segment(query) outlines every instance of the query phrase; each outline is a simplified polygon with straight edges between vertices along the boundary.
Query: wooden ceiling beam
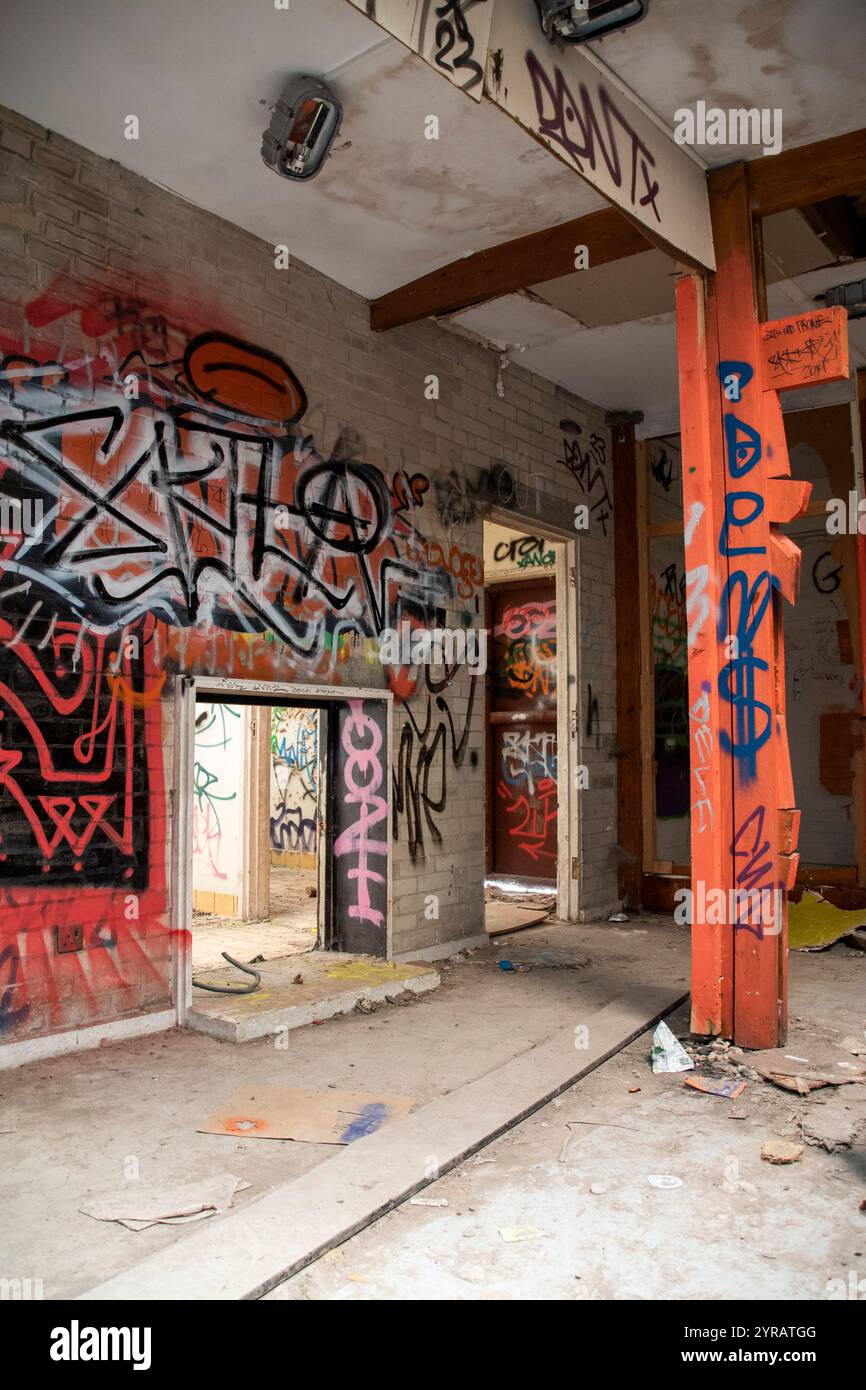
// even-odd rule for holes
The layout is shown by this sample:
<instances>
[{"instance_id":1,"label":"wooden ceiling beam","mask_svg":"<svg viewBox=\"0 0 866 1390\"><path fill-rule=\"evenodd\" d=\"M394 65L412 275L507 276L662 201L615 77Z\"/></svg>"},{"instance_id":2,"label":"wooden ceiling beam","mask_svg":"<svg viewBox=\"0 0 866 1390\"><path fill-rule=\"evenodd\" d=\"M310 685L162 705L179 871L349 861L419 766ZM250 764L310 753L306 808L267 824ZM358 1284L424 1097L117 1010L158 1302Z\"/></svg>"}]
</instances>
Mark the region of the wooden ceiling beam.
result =
<instances>
[{"instance_id":1,"label":"wooden ceiling beam","mask_svg":"<svg viewBox=\"0 0 866 1390\"><path fill-rule=\"evenodd\" d=\"M787 149L778 154L749 161L750 208L753 216L762 217L845 195L851 196L866 190L866 130L862 129L811 144Z\"/></svg>"},{"instance_id":2,"label":"wooden ceiling beam","mask_svg":"<svg viewBox=\"0 0 866 1390\"><path fill-rule=\"evenodd\" d=\"M380 297L371 304L371 327L380 332L430 317L453 313L504 294L513 293L540 282L560 278L574 272L576 247L587 246L589 267L595 267L652 249L650 242L626 216L612 206L571 221L533 233L464 257Z\"/></svg>"},{"instance_id":3,"label":"wooden ceiling beam","mask_svg":"<svg viewBox=\"0 0 866 1390\"><path fill-rule=\"evenodd\" d=\"M587 246L590 269L649 250L653 244L624 213L611 206L584 216L471 254L385 294L371 303L371 326L380 332L428 318L450 314L544 281L561 278L575 271L575 247ZM751 214L756 218L866 192L866 129L748 161L748 181Z\"/></svg>"}]
</instances>

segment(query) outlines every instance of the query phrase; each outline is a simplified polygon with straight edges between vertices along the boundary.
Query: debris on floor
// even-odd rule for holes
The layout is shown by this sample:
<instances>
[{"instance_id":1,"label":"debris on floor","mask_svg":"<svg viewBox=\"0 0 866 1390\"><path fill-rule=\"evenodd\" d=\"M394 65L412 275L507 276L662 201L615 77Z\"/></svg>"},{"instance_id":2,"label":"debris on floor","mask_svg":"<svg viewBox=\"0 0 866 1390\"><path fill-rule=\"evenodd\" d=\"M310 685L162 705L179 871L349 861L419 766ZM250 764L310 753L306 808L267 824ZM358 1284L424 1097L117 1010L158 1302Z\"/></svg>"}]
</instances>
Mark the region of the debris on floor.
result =
<instances>
[{"instance_id":1,"label":"debris on floor","mask_svg":"<svg viewBox=\"0 0 866 1390\"><path fill-rule=\"evenodd\" d=\"M249 1138L279 1139L320 1144L348 1144L375 1132L385 1125L408 1115L415 1103L415 1097L395 1094L357 1093L330 1090L320 1093L275 1086L261 1086L237 1092L229 1102L198 1127L198 1132Z\"/></svg>"},{"instance_id":2,"label":"debris on floor","mask_svg":"<svg viewBox=\"0 0 866 1390\"><path fill-rule=\"evenodd\" d=\"M485 905L485 931L488 936L497 936L535 926L543 922L549 915L552 908L545 906L539 910L497 901L488 901Z\"/></svg>"},{"instance_id":3,"label":"debris on floor","mask_svg":"<svg viewBox=\"0 0 866 1390\"><path fill-rule=\"evenodd\" d=\"M100 1221L116 1222L133 1231L140 1231L157 1224L180 1225L204 1219L231 1207L236 1193L253 1185L231 1174L221 1174L202 1181L161 1185L130 1183L123 1190L103 1195L84 1204L79 1209L81 1213Z\"/></svg>"},{"instance_id":4,"label":"debris on floor","mask_svg":"<svg viewBox=\"0 0 866 1390\"><path fill-rule=\"evenodd\" d=\"M499 1228L499 1235L505 1243L514 1243L534 1240L547 1237L548 1233L537 1228L527 1225L516 1225L512 1226Z\"/></svg>"},{"instance_id":5,"label":"debris on floor","mask_svg":"<svg viewBox=\"0 0 866 1390\"><path fill-rule=\"evenodd\" d=\"M697 1076L684 1078L684 1085L710 1095L731 1099L737 1099L742 1094L746 1087L746 1083L729 1078L713 1078Z\"/></svg>"},{"instance_id":6,"label":"debris on floor","mask_svg":"<svg viewBox=\"0 0 866 1390\"><path fill-rule=\"evenodd\" d=\"M828 902L820 893L804 891L799 902L788 902L789 948L797 950L824 950L842 938L866 926L866 910L843 910Z\"/></svg>"},{"instance_id":7,"label":"debris on floor","mask_svg":"<svg viewBox=\"0 0 866 1390\"><path fill-rule=\"evenodd\" d=\"M750 1054L749 1061L758 1074L775 1085L801 1095L806 1095L813 1090L829 1086L836 1086L866 1080L866 1061L862 1062L840 1047L816 1039L809 1042L808 1056L785 1048L770 1049Z\"/></svg>"},{"instance_id":8,"label":"debris on floor","mask_svg":"<svg viewBox=\"0 0 866 1390\"><path fill-rule=\"evenodd\" d=\"M669 1174L647 1174L647 1182L655 1188L665 1190L677 1188L683 1186L683 1180L677 1176Z\"/></svg>"},{"instance_id":9,"label":"debris on floor","mask_svg":"<svg viewBox=\"0 0 866 1390\"><path fill-rule=\"evenodd\" d=\"M694 1063L680 1043L674 1036L667 1025L662 1020L655 1029L650 1057L653 1073L675 1073L694 1068Z\"/></svg>"},{"instance_id":10,"label":"debris on floor","mask_svg":"<svg viewBox=\"0 0 866 1390\"><path fill-rule=\"evenodd\" d=\"M851 1105L852 1092L847 1087L819 1100L811 1101L807 1114L801 1120L801 1135L808 1144L822 1148L828 1152L838 1152L852 1148L866 1120L863 1103Z\"/></svg>"},{"instance_id":11,"label":"debris on floor","mask_svg":"<svg viewBox=\"0 0 866 1390\"><path fill-rule=\"evenodd\" d=\"M785 1139L778 1138L767 1141L762 1147L760 1154L762 1160L775 1165L787 1165L799 1161L804 1151L803 1145Z\"/></svg>"}]
</instances>

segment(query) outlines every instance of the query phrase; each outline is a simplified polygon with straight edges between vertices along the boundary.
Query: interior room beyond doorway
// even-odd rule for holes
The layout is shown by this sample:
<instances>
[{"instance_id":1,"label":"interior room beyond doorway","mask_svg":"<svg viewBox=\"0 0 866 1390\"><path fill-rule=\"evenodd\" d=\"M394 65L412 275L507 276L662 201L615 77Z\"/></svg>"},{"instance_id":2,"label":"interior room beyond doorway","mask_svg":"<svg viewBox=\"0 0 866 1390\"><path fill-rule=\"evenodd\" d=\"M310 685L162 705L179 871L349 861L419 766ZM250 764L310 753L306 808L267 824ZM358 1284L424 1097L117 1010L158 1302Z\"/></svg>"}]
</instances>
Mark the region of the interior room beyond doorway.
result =
<instances>
[{"instance_id":1,"label":"interior room beyond doorway","mask_svg":"<svg viewBox=\"0 0 866 1390\"><path fill-rule=\"evenodd\" d=\"M319 709L201 701L196 704L192 860L192 958L194 971L225 965L223 952L246 964L314 950L318 937L319 915Z\"/></svg>"}]
</instances>

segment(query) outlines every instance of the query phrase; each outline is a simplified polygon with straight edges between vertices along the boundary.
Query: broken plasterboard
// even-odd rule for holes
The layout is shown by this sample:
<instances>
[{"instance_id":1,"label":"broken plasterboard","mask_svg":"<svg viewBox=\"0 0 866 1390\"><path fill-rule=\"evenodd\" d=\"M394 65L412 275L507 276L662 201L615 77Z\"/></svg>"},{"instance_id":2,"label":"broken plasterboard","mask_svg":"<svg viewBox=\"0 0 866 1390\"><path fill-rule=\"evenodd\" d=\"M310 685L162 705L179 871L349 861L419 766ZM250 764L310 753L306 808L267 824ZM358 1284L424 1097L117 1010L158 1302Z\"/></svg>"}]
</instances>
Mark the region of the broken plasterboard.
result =
<instances>
[{"instance_id":1,"label":"broken plasterboard","mask_svg":"<svg viewBox=\"0 0 866 1390\"><path fill-rule=\"evenodd\" d=\"M866 909L843 910L826 901L819 893L804 891L799 902L788 902L789 949L806 950L822 950L866 924Z\"/></svg>"},{"instance_id":2,"label":"broken plasterboard","mask_svg":"<svg viewBox=\"0 0 866 1390\"><path fill-rule=\"evenodd\" d=\"M198 1128L199 1132L231 1135L236 1137L281 1139L312 1143L347 1144L373 1133L386 1124L405 1117L415 1105L415 1097L382 1093L356 1093L333 1090L317 1093L291 1088L268 1086L254 1086L240 1091Z\"/></svg>"},{"instance_id":3,"label":"broken plasterboard","mask_svg":"<svg viewBox=\"0 0 866 1390\"><path fill-rule=\"evenodd\" d=\"M799 1045L756 1052L748 1054L748 1062L764 1078L785 1089L801 1094L826 1086L866 1081L866 1064L848 1052L829 1043L810 1041L801 1053Z\"/></svg>"}]
</instances>

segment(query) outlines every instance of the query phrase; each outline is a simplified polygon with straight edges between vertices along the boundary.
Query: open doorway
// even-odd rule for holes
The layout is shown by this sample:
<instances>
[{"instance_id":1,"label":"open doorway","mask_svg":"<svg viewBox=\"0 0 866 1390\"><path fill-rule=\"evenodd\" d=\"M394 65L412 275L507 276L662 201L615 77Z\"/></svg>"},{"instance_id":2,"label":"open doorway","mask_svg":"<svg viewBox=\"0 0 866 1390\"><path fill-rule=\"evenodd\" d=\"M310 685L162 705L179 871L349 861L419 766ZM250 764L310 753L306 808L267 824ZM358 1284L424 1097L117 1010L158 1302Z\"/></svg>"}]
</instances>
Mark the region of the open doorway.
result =
<instances>
[{"instance_id":1,"label":"open doorway","mask_svg":"<svg viewBox=\"0 0 866 1390\"><path fill-rule=\"evenodd\" d=\"M484 523L484 562L486 625L490 634L485 714L486 818L486 895L488 902L500 900L558 907L560 916L568 914L568 904L558 904L571 857L570 820L575 808L569 780L569 748L577 736L567 733L567 696L560 707L560 690L569 688L563 669L568 644L563 640L561 606L566 546L544 536L490 521Z\"/></svg>"},{"instance_id":2,"label":"open doorway","mask_svg":"<svg viewBox=\"0 0 866 1390\"><path fill-rule=\"evenodd\" d=\"M324 827L320 725L326 714L321 709L231 702L202 695L196 700L193 784L192 847L192 971L224 965L224 952L243 963L259 962L313 950L320 940L320 847Z\"/></svg>"}]
</instances>

